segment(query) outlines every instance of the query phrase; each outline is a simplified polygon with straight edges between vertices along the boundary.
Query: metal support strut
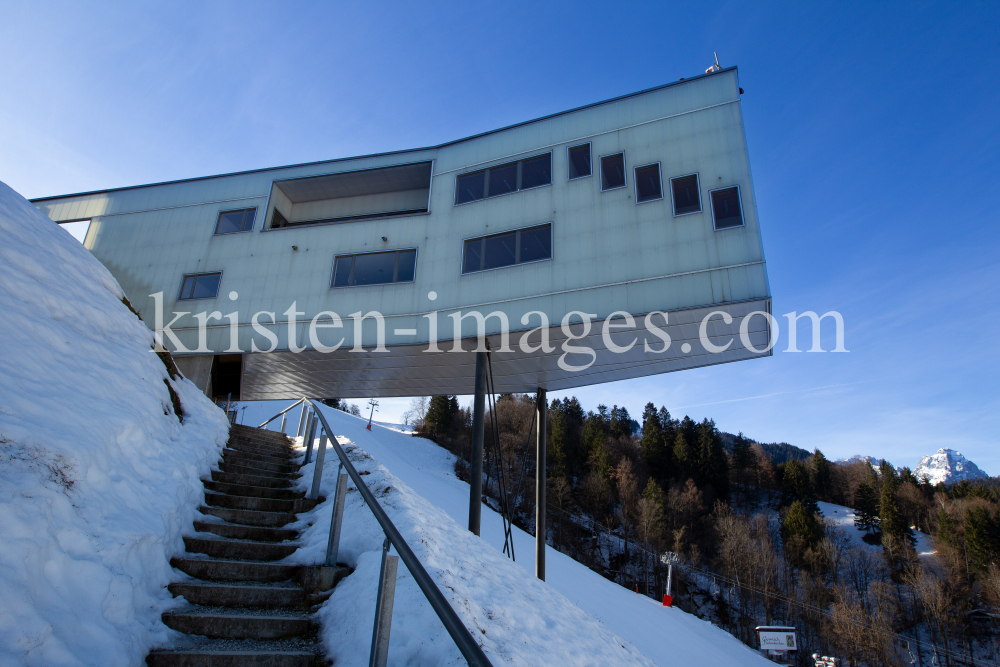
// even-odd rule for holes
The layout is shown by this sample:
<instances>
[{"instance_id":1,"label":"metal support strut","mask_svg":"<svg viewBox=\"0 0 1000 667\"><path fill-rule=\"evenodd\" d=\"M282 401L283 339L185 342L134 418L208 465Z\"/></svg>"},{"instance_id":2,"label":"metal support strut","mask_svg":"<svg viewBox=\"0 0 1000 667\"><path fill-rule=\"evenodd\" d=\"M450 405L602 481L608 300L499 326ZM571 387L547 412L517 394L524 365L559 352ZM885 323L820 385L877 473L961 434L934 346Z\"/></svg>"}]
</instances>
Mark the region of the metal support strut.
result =
<instances>
[{"instance_id":1,"label":"metal support strut","mask_svg":"<svg viewBox=\"0 0 1000 667\"><path fill-rule=\"evenodd\" d=\"M470 482L469 530L476 535L480 535L482 495L482 485L486 389L486 351L476 352L475 390L473 410L473 422Z\"/></svg>"},{"instance_id":2,"label":"metal support strut","mask_svg":"<svg viewBox=\"0 0 1000 667\"><path fill-rule=\"evenodd\" d=\"M546 465L546 415L547 405L546 390L538 387L536 409L537 413L536 476L536 515L535 519L536 541L536 577L543 581L545 580L546 511L546 486L547 482Z\"/></svg>"},{"instance_id":3,"label":"metal support strut","mask_svg":"<svg viewBox=\"0 0 1000 667\"><path fill-rule=\"evenodd\" d=\"M389 555L390 541L386 537L383 548L375 620L370 657L369 667L387 667L388 649L398 562L398 557Z\"/></svg>"}]
</instances>

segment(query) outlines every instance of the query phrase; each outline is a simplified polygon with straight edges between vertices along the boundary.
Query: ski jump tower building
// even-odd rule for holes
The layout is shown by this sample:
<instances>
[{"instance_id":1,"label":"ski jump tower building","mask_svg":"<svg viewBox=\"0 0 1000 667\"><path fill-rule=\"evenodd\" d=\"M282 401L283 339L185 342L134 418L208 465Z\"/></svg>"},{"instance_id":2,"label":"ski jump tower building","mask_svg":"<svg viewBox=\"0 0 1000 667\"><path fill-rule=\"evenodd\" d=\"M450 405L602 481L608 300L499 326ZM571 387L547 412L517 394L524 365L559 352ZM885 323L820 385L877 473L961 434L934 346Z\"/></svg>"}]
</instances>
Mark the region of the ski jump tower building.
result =
<instances>
[{"instance_id":1,"label":"ski jump tower building","mask_svg":"<svg viewBox=\"0 0 1000 667\"><path fill-rule=\"evenodd\" d=\"M33 200L55 222L91 220L85 244L113 273L146 323L156 326L158 302L171 336L162 336L184 373L210 394L252 400L310 397L406 396L474 392L475 354L453 354L457 317L462 349L475 349L479 333L488 338L498 392L562 389L762 356L771 334L767 317L754 316L739 334L747 313L769 311L770 297L742 121L736 68L729 68L434 147ZM550 345L538 349L546 321ZM505 347L500 335L505 326L511 335Z\"/></svg>"},{"instance_id":2,"label":"ski jump tower building","mask_svg":"<svg viewBox=\"0 0 1000 667\"><path fill-rule=\"evenodd\" d=\"M737 68L713 69L706 74L433 147L39 199L32 202L57 223L90 220L84 244L113 273L144 320L158 330L182 371L208 394L258 401L267 399L475 394L475 437L481 448L485 358L488 347L496 392L527 392L563 389L770 355L770 296L742 120ZM470 504L470 526L478 521L478 499Z\"/></svg>"}]
</instances>

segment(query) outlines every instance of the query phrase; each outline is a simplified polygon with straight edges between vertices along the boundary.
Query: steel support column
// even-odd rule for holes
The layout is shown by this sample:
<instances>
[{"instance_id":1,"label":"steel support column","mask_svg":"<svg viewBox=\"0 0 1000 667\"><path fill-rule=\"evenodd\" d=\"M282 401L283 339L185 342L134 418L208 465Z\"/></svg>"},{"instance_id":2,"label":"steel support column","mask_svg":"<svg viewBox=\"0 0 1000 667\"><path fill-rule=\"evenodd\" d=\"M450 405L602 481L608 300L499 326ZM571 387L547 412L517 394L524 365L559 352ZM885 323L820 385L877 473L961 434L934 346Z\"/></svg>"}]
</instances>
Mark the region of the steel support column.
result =
<instances>
[{"instance_id":1,"label":"steel support column","mask_svg":"<svg viewBox=\"0 0 1000 667\"><path fill-rule=\"evenodd\" d=\"M536 477L536 514L535 519L536 541L536 577L543 581L545 580L546 506L546 486L547 482L546 465L546 425L547 405L546 390L538 387L536 408L537 412Z\"/></svg>"},{"instance_id":2,"label":"steel support column","mask_svg":"<svg viewBox=\"0 0 1000 667\"><path fill-rule=\"evenodd\" d=\"M475 390L473 412L473 427L470 463L470 494L469 517L469 530L478 536L480 532L482 497L482 481L484 450L484 437L486 389L486 352L476 352Z\"/></svg>"}]
</instances>

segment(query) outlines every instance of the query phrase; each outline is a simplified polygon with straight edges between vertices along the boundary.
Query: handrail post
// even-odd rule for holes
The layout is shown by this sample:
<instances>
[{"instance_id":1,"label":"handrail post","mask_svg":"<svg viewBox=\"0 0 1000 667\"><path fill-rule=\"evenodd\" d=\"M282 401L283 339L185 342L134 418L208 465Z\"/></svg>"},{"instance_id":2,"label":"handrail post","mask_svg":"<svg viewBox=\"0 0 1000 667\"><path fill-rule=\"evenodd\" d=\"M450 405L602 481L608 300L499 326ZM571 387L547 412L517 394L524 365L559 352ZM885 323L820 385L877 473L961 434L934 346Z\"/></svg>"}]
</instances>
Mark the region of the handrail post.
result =
<instances>
[{"instance_id":1,"label":"handrail post","mask_svg":"<svg viewBox=\"0 0 1000 667\"><path fill-rule=\"evenodd\" d=\"M328 542L325 564L328 568L336 566L339 553L339 547L348 480L348 475L343 470L342 463L338 468L338 478L334 502L330 532Z\"/></svg>"},{"instance_id":2,"label":"handrail post","mask_svg":"<svg viewBox=\"0 0 1000 667\"><path fill-rule=\"evenodd\" d=\"M388 649L394 599L394 593L398 563L398 557L389 555L390 542L387 536L383 546L375 619L370 657L369 667L387 667Z\"/></svg>"},{"instance_id":3,"label":"handrail post","mask_svg":"<svg viewBox=\"0 0 1000 667\"><path fill-rule=\"evenodd\" d=\"M309 493L306 497L309 499L314 500L318 498L320 485L322 477L326 450L326 447L328 435L325 430L320 427L322 429L316 455L316 461L311 489Z\"/></svg>"},{"instance_id":4,"label":"handrail post","mask_svg":"<svg viewBox=\"0 0 1000 667\"><path fill-rule=\"evenodd\" d=\"M308 464L311 460L312 456L313 442L315 438L315 434L319 421L314 412L310 416L306 431L306 453L303 461L303 465Z\"/></svg>"},{"instance_id":5,"label":"handrail post","mask_svg":"<svg viewBox=\"0 0 1000 667\"><path fill-rule=\"evenodd\" d=\"M286 432L286 428L287 414L283 414L280 426L280 432L283 434L287 433Z\"/></svg>"},{"instance_id":6,"label":"handrail post","mask_svg":"<svg viewBox=\"0 0 1000 667\"><path fill-rule=\"evenodd\" d=\"M414 580L462 654L471 667L492 667L492 664L484 652L482 647L455 611L376 499L335 438L331 443L335 452L362 499L369 509L412 576ZM306 402L317 411L316 415L329 434L331 430L325 418L313 401L307 398Z\"/></svg>"},{"instance_id":7,"label":"handrail post","mask_svg":"<svg viewBox=\"0 0 1000 667\"><path fill-rule=\"evenodd\" d=\"M296 438L300 437L302 436L306 418L309 408L308 404L303 400L302 405L298 427L296 431Z\"/></svg>"}]
</instances>

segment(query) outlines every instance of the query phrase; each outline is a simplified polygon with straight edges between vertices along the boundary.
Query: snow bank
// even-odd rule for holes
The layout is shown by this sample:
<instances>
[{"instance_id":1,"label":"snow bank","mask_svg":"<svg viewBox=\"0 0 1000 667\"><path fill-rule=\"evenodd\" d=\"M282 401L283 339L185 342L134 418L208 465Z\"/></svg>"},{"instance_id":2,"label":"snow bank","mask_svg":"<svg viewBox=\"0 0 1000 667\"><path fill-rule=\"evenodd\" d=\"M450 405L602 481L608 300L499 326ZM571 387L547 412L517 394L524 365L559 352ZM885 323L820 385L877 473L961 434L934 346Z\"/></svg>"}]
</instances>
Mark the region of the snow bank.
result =
<instances>
[{"instance_id":1,"label":"snow bank","mask_svg":"<svg viewBox=\"0 0 1000 667\"><path fill-rule=\"evenodd\" d=\"M164 586L173 577L168 557L183 551L182 532L189 528L204 491L199 478L210 470L226 440L228 428L224 415L187 380L170 381L185 411L182 425L173 411L164 364L151 351L152 333L122 302L123 292L111 274L78 242L4 184L0 187L0 526L0 665L137 665L151 646L175 634L160 622L161 612L175 604Z\"/></svg>"},{"instance_id":2,"label":"snow bank","mask_svg":"<svg viewBox=\"0 0 1000 667\"><path fill-rule=\"evenodd\" d=\"M466 531L469 487L453 474L454 456L429 441L377 426L365 431L366 421L331 408L323 411L358 470L371 472L363 478L468 628L478 628L477 636L494 665L697 665L701 667L732 667L773 665L727 633L695 617L626 590L553 549L546 551L547 583L534 578L534 538L515 527L516 564L502 554L503 535L500 515L482 506L482 539ZM337 585L331 598L321 609L326 649L337 665L367 665L373 622L382 540L381 531L356 489L348 492L340 559L357 570ZM390 663L411 665L464 664L463 659L404 567L400 564L390 644ZM331 499L300 519L303 544L289 561L314 564L323 561L331 516ZM330 448L321 493L332 499L337 457ZM303 469L302 486L311 483L313 463Z\"/></svg>"}]
</instances>

